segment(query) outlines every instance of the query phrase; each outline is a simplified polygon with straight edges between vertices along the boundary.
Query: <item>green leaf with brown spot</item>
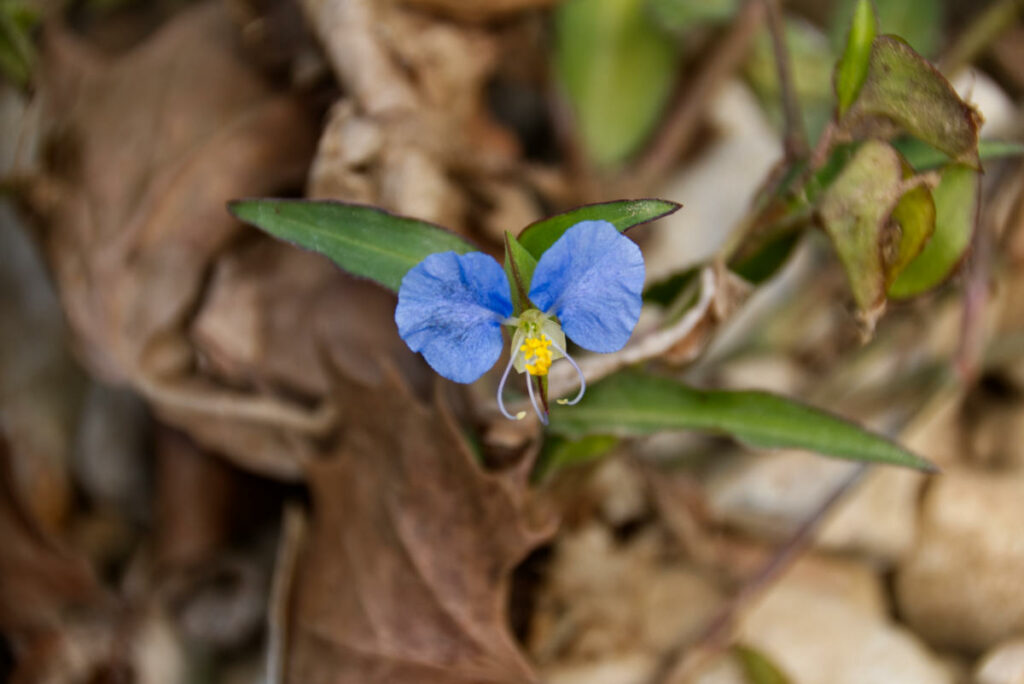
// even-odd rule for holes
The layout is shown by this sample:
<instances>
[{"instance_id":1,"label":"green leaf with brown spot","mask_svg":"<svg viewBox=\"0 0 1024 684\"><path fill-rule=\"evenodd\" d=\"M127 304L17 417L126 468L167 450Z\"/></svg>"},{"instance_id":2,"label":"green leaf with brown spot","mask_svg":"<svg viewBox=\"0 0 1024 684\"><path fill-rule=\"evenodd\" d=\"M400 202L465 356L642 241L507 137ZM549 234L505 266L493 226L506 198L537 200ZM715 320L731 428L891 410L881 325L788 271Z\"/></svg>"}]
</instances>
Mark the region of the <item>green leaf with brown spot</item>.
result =
<instances>
[{"instance_id":1,"label":"green leaf with brown spot","mask_svg":"<svg viewBox=\"0 0 1024 684\"><path fill-rule=\"evenodd\" d=\"M935 227L933 234L919 255L906 266L888 289L889 296L896 298L908 298L925 292L941 284L952 274L962 259L970 243L977 217L978 195L978 172L966 165L951 165L943 171L940 183L933 191L936 214Z\"/></svg>"},{"instance_id":2,"label":"green leaf with brown spot","mask_svg":"<svg viewBox=\"0 0 1024 684\"><path fill-rule=\"evenodd\" d=\"M891 215L890 232L892 239L889 245L883 245L883 256L885 261L886 275L885 281L887 286L894 282L898 276L911 261L919 255L935 230L936 220L935 204L929 187L923 184L911 188L902 195ZM913 176L913 169L904 161L903 166L905 179Z\"/></svg>"},{"instance_id":3,"label":"green leaf with brown spot","mask_svg":"<svg viewBox=\"0 0 1024 684\"><path fill-rule=\"evenodd\" d=\"M910 167L890 145L877 141L868 141L861 146L836 179L822 195L818 209L823 226L830 237L847 274L855 301L868 331L884 308L886 289L905 265L918 254L934 228L935 211L927 188L914 183Z\"/></svg>"},{"instance_id":4,"label":"green leaf with brown spot","mask_svg":"<svg viewBox=\"0 0 1024 684\"><path fill-rule=\"evenodd\" d=\"M874 39L865 81L856 100L841 121L843 128L857 137L891 137L897 132L894 128L902 129L963 163L978 167L978 129L980 118L977 112L962 100L942 74L901 39L894 36L883 35Z\"/></svg>"}]
</instances>

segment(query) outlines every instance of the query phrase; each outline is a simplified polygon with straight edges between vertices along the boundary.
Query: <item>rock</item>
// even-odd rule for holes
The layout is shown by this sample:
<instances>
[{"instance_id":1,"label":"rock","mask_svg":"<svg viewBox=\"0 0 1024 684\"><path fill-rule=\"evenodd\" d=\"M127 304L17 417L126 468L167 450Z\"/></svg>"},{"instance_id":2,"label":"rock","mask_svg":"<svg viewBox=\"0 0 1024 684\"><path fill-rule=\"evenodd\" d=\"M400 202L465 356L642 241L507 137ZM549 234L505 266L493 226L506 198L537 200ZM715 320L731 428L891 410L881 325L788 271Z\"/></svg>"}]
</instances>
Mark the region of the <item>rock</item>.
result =
<instances>
[{"instance_id":1,"label":"rock","mask_svg":"<svg viewBox=\"0 0 1024 684\"><path fill-rule=\"evenodd\" d=\"M623 458L608 458L599 464L588 483L590 493L598 503L602 518L615 527L625 525L642 517L650 508L647 493L647 486L643 474L634 466Z\"/></svg>"},{"instance_id":2,"label":"rock","mask_svg":"<svg viewBox=\"0 0 1024 684\"><path fill-rule=\"evenodd\" d=\"M901 567L896 578L896 594L901 611L911 626L930 641L949 647L980 651L1024 630L1024 539L1021 535L1021 525L1024 520L1024 474L1003 472L990 474L951 469L935 480L928 492L923 507L921 537L913 553Z\"/></svg>"},{"instance_id":3,"label":"rock","mask_svg":"<svg viewBox=\"0 0 1024 684\"><path fill-rule=\"evenodd\" d=\"M709 484L708 501L713 515L722 522L759 537L779 540L791 534L850 473L855 464L798 451L752 454L714 476ZM894 562L910 551L916 535L916 504L922 476L906 469L875 468L838 504L815 543L824 548L861 553L883 564Z\"/></svg>"},{"instance_id":4,"label":"rock","mask_svg":"<svg viewBox=\"0 0 1024 684\"><path fill-rule=\"evenodd\" d=\"M952 684L952 676L913 634L893 623L870 601L866 604L863 596L850 592L848 580L828 580L829 574L819 567L817 582L807 570L790 572L747 613L740 628L739 640L762 652L797 684ZM841 573L856 575L857 569L848 568ZM859 573L871 572L865 565Z\"/></svg>"},{"instance_id":5,"label":"rock","mask_svg":"<svg viewBox=\"0 0 1024 684\"><path fill-rule=\"evenodd\" d=\"M663 540L654 531L646 531L624 543L618 543L607 528L594 524L564 535L557 544L547 583L541 591L531 627L528 649L542 672L544 681L603 681L595 673L606 667L615 672L638 667L638 653L650 667L656 654L678 641L694 637L713 615L720 602L720 594L714 582L691 568L666 561ZM624 677L610 681L634 681ZM591 673L593 680L579 673Z\"/></svg>"},{"instance_id":6,"label":"rock","mask_svg":"<svg viewBox=\"0 0 1024 684\"><path fill-rule=\"evenodd\" d=\"M975 684L1024 684L1024 637L1020 637L998 645L985 654L980 660L975 670L974 677Z\"/></svg>"},{"instance_id":7,"label":"rock","mask_svg":"<svg viewBox=\"0 0 1024 684\"><path fill-rule=\"evenodd\" d=\"M576 664L555 667L545 673L544 681L550 684L644 684L649 678L656 664L655 658L639 653L629 653L589 663Z\"/></svg>"}]
</instances>

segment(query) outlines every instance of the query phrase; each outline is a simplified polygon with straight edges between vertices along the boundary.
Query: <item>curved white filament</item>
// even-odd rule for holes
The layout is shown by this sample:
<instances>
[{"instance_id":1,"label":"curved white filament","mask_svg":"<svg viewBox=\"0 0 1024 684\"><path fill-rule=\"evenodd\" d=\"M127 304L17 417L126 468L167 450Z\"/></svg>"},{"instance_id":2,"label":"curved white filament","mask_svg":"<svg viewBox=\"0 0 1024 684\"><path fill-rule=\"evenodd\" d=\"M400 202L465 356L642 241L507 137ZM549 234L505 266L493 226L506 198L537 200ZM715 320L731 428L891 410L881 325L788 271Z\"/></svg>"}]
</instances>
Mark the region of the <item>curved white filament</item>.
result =
<instances>
[{"instance_id":1,"label":"curved white filament","mask_svg":"<svg viewBox=\"0 0 1024 684\"><path fill-rule=\"evenodd\" d=\"M584 395L586 388L586 379L581 369L572 357L568 354L566 350L560 347L553 340L551 344L571 364L576 371L578 375L580 383L580 387L576 397L571 400L563 399L557 400L557 403L564 405L574 405L578 403Z\"/></svg>"},{"instance_id":2,"label":"curved white filament","mask_svg":"<svg viewBox=\"0 0 1024 684\"><path fill-rule=\"evenodd\" d=\"M506 409L503 400L503 392L510 372L513 367L518 352L514 350L510 353L510 358L501 378L497 392L497 402L500 412L507 418L511 420L520 420L525 416L525 412L520 412L515 415L510 414Z\"/></svg>"},{"instance_id":3,"label":"curved white filament","mask_svg":"<svg viewBox=\"0 0 1024 684\"><path fill-rule=\"evenodd\" d=\"M531 403L535 412L542 424L546 425L549 423L546 415L538 404L533 386L531 374L527 373L526 376L528 391Z\"/></svg>"}]
</instances>

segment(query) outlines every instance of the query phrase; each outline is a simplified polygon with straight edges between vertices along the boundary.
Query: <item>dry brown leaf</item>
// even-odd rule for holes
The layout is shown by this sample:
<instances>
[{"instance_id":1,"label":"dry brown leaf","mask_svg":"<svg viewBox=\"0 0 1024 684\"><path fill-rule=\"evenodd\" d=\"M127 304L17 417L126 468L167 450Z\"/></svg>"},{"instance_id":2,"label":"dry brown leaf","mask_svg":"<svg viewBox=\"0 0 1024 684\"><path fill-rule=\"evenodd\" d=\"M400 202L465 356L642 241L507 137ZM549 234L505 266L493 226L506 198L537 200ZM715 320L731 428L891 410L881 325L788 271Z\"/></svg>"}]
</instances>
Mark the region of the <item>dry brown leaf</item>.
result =
<instances>
[{"instance_id":1,"label":"dry brown leaf","mask_svg":"<svg viewBox=\"0 0 1024 684\"><path fill-rule=\"evenodd\" d=\"M63 164L51 170L62 183L55 205L47 208L54 224L49 247L65 308L92 369L110 380L125 381L140 373L179 372L180 367L154 368L159 348L181 333L179 328L197 298L208 263L241 228L224 210L224 201L242 195L261 194L300 182L311 152L311 133L308 118L294 100L273 94L237 53L233 28L221 4L204 4L182 14L139 48L115 60L107 61L59 29L49 32L44 59L43 96L55 135L53 145L63 157Z\"/></svg>"},{"instance_id":2,"label":"dry brown leaf","mask_svg":"<svg viewBox=\"0 0 1024 684\"><path fill-rule=\"evenodd\" d=\"M398 336L393 322L394 296L376 285L347 276L324 257L267 240L255 243L222 258L214 271L208 295L192 327L192 335L199 357L210 375L233 386L268 382L294 393L319 397L329 392L328 378L318 358L318 344L347 375L370 384L378 380L373 365L364 363L366 352L390 356L410 378L423 364L416 362Z\"/></svg>"},{"instance_id":3,"label":"dry brown leaf","mask_svg":"<svg viewBox=\"0 0 1024 684\"><path fill-rule=\"evenodd\" d=\"M509 15L527 10L543 8L553 5L557 0L402 0L404 4L444 14L461 21L480 22L502 19L507 19Z\"/></svg>"},{"instance_id":4,"label":"dry brown leaf","mask_svg":"<svg viewBox=\"0 0 1024 684\"><path fill-rule=\"evenodd\" d=\"M20 638L35 635L60 625L63 606L82 606L95 602L102 593L85 560L61 548L41 531L37 523L21 507L17 493L12 490L13 481L10 476L11 459L6 438L0 434L0 540L0 608L0 632L16 642Z\"/></svg>"},{"instance_id":5,"label":"dry brown leaf","mask_svg":"<svg viewBox=\"0 0 1024 684\"><path fill-rule=\"evenodd\" d=\"M308 476L312 490L313 518L308 544L296 578L288 681L298 684L326 684L535 682L536 678L510 635L506 613L508 578L513 566L552 531L551 516L531 516L524 467L498 474L482 471L439 395L431 406L420 404L391 372L374 388L340 379L339 403L350 406L346 431L333 457L310 464Z\"/></svg>"},{"instance_id":6,"label":"dry brown leaf","mask_svg":"<svg viewBox=\"0 0 1024 684\"><path fill-rule=\"evenodd\" d=\"M456 24L388 2L368 0L303 0L302 7L348 97L332 109L311 173L308 194L312 197L375 203L396 212L431 221L459 230L491 212L486 203L476 203L473 194L456 181L510 183L508 177L516 168L520 152L514 136L493 120L486 104L486 89L498 66L499 42L494 34L480 28Z\"/></svg>"},{"instance_id":7,"label":"dry brown leaf","mask_svg":"<svg viewBox=\"0 0 1024 684\"><path fill-rule=\"evenodd\" d=\"M225 211L224 202L240 196L267 194L301 185L314 145L315 130L310 115L295 98L274 92L241 54L236 31L222 3L208 3L188 8L135 50L113 59L104 58L56 26L48 31L42 63L41 96L50 130L49 176L37 207L51 222L48 251L67 316L88 369L110 382L133 384L167 419L254 469L282 477L298 477L298 463L310 453L300 441L284 436L272 418L282 413L267 396L239 393L230 395L197 374L186 328L202 296L210 265L244 228ZM286 414L284 423L317 422L300 407Z\"/></svg>"},{"instance_id":8,"label":"dry brown leaf","mask_svg":"<svg viewBox=\"0 0 1024 684\"><path fill-rule=\"evenodd\" d=\"M11 458L5 437L0 433L0 538L3 542L0 546L0 628L16 659L9 675L11 684L27 684L31 682L66 683L68 674L109 653L108 634L94 631L95 637L87 643L75 637L84 633L82 627L103 618L102 613L109 598L102 589L87 562L44 533L39 526L20 505L10 476ZM86 651L88 657L79 657L77 665L68 661L69 641L98 648Z\"/></svg>"}]
</instances>

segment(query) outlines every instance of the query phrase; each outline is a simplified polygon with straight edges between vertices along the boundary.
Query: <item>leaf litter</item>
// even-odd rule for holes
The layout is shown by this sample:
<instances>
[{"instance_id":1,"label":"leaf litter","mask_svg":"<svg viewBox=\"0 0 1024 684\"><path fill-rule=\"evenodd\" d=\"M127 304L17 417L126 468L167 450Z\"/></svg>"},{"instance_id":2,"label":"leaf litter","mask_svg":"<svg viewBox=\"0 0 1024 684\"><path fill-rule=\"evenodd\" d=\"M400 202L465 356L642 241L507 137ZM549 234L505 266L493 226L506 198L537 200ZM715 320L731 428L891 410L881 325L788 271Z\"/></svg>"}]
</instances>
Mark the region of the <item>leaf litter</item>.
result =
<instances>
[{"instance_id":1,"label":"leaf litter","mask_svg":"<svg viewBox=\"0 0 1024 684\"><path fill-rule=\"evenodd\" d=\"M284 660L277 682L642 682L666 650L695 642L726 592L739 592L780 539L707 505L705 488L746 465L746 455L713 439L667 436L619 445L612 476L590 464L538 489L527 485L538 439L530 425L496 447L498 429L468 396L439 389L394 333L391 295L339 273L325 259L269 241L242 227L224 211L224 202L238 197L296 193L361 201L443 222L487 247L569 197L588 194L571 163L539 169L524 161L520 141L489 112L488 89L536 60L544 1L520 0L482 4L444 0L303 2L304 17L324 53L294 58L290 74L268 77L244 51L262 17L281 17L280 3L244 3L244 39L235 13L215 4L186 5L161 29L117 56L103 56L65 28L46 26L38 81L49 154L23 195L46 226L40 233L77 353L88 375L138 394L152 413L124 417L150 436L125 449L139 466L135 497L104 496L98 486L41 497L5 466L39 462L37 445L18 441L6 450L0 513L0 630L14 659L12 681L182 681L200 671L212 681L256 681L265 645ZM855 352L855 332L835 310L843 287L820 262L805 273L775 323L751 332L722 360L696 366L697 376L756 385L765 375L743 373L744 359L789 369L793 393L822 397L821 405L895 431L912 411L890 406L893 396L915 405L955 336L955 297L940 290L935 307L891 311L875 342L881 357ZM971 665L966 655L923 644L883 597L878 573L921 572L908 547L890 544L880 571L875 552L833 541L807 550L811 572L797 571L750 616L737 616L737 639L795 682L832 682L873 644L883 643L889 662L941 682ZM984 410L947 396L938 423L925 410L917 419L915 451L940 454L944 468L1020 468L1019 440L1020 362L1011 345L987 380ZM887 135L882 118L935 138L942 118L913 119L885 109L883 62L901 56L902 46L888 43L875 62L875 94L851 112L851 126ZM681 498L621 474L645 458L662 458L687 485ZM1018 277L993 294L994 340L1018 339ZM903 597L917 616L938 609L947 625L1003 608L944 603L919 593ZM973 110L952 103L941 80L927 94L957 111L957 132L948 152L966 160L977 122ZM821 489L794 458L767 457L765 483L803 481L810 503ZM1004 208L1008 260L1019 266L1020 195L994 182ZM308 531L297 541L278 523L283 504L309 518ZM273 590L284 606L265 606L277 544L294 556L294 572L279 562ZM54 481L80 479L72 458L46 456ZM862 546L879 535L878 519L844 521ZM743 682L740 666L727 655L706 681ZM771 513L772 497L758 489L742 492L744 505ZM983 550L994 577L1014 564L997 549ZM126 515L117 501L152 500L154 511ZM902 491L910 511L927 488L916 480ZM880 266L863 301L874 303L886 275ZM687 337L684 362L689 364L706 349ZM581 497L579 483L602 479L599 495ZM842 649L824 636L852 624ZM928 540L942 539L941 520L927 519ZM512 632L509 608L527 616ZM557 512L566 522L552 540ZM916 61L905 70L932 74Z\"/></svg>"}]
</instances>

